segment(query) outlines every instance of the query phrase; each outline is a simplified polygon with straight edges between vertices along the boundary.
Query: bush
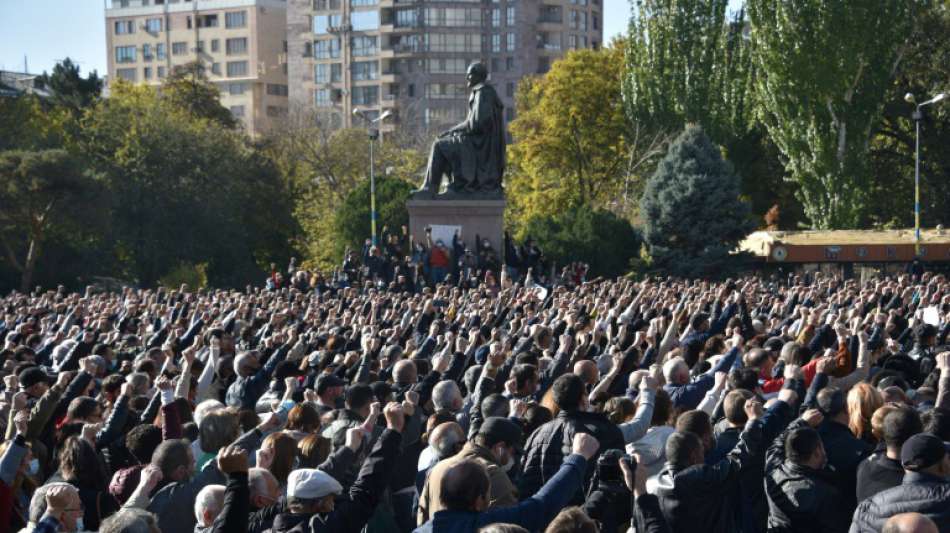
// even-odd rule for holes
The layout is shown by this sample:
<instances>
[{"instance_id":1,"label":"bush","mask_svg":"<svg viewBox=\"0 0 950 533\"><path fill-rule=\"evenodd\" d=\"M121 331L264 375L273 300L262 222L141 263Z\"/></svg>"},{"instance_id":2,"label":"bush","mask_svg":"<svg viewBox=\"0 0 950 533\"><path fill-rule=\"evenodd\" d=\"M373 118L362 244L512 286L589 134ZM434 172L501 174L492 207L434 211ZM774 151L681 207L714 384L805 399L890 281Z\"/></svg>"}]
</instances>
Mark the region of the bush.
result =
<instances>
[{"instance_id":1,"label":"bush","mask_svg":"<svg viewBox=\"0 0 950 533\"><path fill-rule=\"evenodd\" d=\"M590 276L617 276L629 271L631 259L638 256L641 244L640 236L630 223L608 211L591 209L586 207L575 207L551 216L536 216L528 219L519 235L524 238L530 237L536 241L547 258L556 262L559 269L573 261L581 261L590 264Z\"/></svg>"},{"instance_id":2,"label":"bush","mask_svg":"<svg viewBox=\"0 0 950 533\"><path fill-rule=\"evenodd\" d=\"M733 253L739 243L753 228L749 218L749 205L739 199L741 180L730 163L723 159L720 151L698 126L688 126L684 132L674 141L652 177L648 180L640 203L641 215L644 219L643 236L655 269L662 273L685 277L720 277L731 273L740 266Z\"/></svg>"},{"instance_id":3,"label":"bush","mask_svg":"<svg viewBox=\"0 0 950 533\"><path fill-rule=\"evenodd\" d=\"M207 263L194 264L185 262L181 262L173 269L160 279L159 283L164 288L176 290L183 284L187 284L190 290L196 290L205 288L208 284L207 267Z\"/></svg>"}]
</instances>

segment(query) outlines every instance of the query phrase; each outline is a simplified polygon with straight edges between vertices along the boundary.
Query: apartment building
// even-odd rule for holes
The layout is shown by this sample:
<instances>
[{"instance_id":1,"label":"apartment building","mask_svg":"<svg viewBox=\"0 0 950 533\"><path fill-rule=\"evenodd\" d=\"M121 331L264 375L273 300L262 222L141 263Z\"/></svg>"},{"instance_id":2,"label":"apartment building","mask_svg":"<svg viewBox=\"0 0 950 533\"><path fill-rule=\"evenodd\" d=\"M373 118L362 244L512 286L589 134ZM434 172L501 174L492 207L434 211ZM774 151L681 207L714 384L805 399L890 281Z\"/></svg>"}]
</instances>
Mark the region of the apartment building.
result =
<instances>
[{"instance_id":1,"label":"apartment building","mask_svg":"<svg viewBox=\"0 0 950 533\"><path fill-rule=\"evenodd\" d=\"M221 101L252 135L265 131L287 114L288 100L286 49L286 0L108 0L106 8L108 71L110 79L124 79L132 82L158 85L177 66L197 61L203 65L208 78L221 89Z\"/></svg>"},{"instance_id":2,"label":"apartment building","mask_svg":"<svg viewBox=\"0 0 950 533\"><path fill-rule=\"evenodd\" d=\"M288 73L291 112L299 108L319 111L335 126L356 125L352 112L358 107L372 117L390 109L396 116L384 129L403 128L437 129L464 119L467 105L465 70L472 61L481 60L489 69L491 82L506 105L506 120L514 118L514 96L517 82L526 75L546 72L554 60L570 49L601 46L602 38L602 0L288 0Z\"/></svg>"}]
</instances>

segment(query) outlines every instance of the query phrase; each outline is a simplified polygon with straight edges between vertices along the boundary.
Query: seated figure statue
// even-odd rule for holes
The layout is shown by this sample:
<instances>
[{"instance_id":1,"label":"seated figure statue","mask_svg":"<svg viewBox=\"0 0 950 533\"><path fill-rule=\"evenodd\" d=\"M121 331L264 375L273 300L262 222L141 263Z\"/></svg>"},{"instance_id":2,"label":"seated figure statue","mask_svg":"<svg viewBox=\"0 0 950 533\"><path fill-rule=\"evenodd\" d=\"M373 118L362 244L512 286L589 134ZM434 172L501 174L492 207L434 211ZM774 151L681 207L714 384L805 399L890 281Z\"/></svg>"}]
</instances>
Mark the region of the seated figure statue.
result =
<instances>
[{"instance_id":1,"label":"seated figure statue","mask_svg":"<svg viewBox=\"0 0 950 533\"><path fill-rule=\"evenodd\" d=\"M502 103L493 87L486 83L487 75L486 67L478 61L468 66L466 78L470 91L467 118L461 123L442 133L432 146L424 181L420 189L415 192L415 198L433 198L439 191L444 174L450 176L448 191L460 195L483 193L500 193L505 164L505 134Z\"/></svg>"}]
</instances>

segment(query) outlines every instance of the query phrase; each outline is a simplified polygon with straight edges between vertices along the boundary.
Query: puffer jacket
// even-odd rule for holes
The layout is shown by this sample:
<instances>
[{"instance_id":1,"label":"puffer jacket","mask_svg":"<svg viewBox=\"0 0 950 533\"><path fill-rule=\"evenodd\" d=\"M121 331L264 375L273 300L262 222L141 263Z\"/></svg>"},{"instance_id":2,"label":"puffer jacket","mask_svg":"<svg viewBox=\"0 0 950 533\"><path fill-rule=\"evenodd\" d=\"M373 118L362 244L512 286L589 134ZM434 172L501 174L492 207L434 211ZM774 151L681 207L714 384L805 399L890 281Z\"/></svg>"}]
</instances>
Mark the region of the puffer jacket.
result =
<instances>
[{"instance_id":1,"label":"puffer jacket","mask_svg":"<svg viewBox=\"0 0 950 533\"><path fill-rule=\"evenodd\" d=\"M571 454L573 438L576 433L586 433L595 437L599 442L598 455L588 461L585 483L591 478L596 460L603 451L611 449L624 450L624 440L620 429L602 414L578 411L572 412L561 412L552 420L539 427L530 435L525 446L522 475L518 493L525 495L534 494L559 471L566 457ZM584 500L584 491L582 487L571 499L570 505L580 505Z\"/></svg>"},{"instance_id":2,"label":"puffer jacket","mask_svg":"<svg viewBox=\"0 0 950 533\"><path fill-rule=\"evenodd\" d=\"M769 533L797 533L824 532L829 533L844 532L850 519L846 509L840 505L841 495L836 485L835 472L827 469L819 470L787 461L785 457L785 441L789 432L795 429L807 426L806 422L800 419L791 423L786 430L774 440L766 455L766 469L765 484L769 507L768 528Z\"/></svg>"},{"instance_id":3,"label":"puffer jacket","mask_svg":"<svg viewBox=\"0 0 950 533\"><path fill-rule=\"evenodd\" d=\"M897 514L912 512L923 514L935 522L939 531L950 531L950 483L943 479L926 473L906 472L901 485L881 492L861 502L856 509L850 529L850 533L879 533L887 519Z\"/></svg>"}]
</instances>

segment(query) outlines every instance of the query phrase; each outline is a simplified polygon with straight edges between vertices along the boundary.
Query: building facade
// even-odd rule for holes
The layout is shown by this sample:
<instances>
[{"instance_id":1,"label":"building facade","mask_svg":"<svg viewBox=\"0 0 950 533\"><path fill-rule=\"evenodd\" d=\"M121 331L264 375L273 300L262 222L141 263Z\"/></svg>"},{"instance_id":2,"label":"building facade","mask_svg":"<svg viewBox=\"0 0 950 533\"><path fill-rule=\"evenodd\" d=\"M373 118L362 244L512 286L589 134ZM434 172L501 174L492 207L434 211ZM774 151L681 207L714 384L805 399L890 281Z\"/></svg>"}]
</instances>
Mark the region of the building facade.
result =
<instances>
[{"instance_id":1,"label":"building facade","mask_svg":"<svg viewBox=\"0 0 950 533\"><path fill-rule=\"evenodd\" d=\"M288 106L286 20L286 2L282 0L110 0L106 10L108 65L109 80L121 79L158 86L175 67L194 62L201 64L210 80L221 90L221 101L252 135L262 132L278 123L287 113Z\"/></svg>"},{"instance_id":2,"label":"building facade","mask_svg":"<svg viewBox=\"0 0 950 533\"><path fill-rule=\"evenodd\" d=\"M288 0L288 63L291 113L298 109L316 110L335 126L354 126L353 109L362 109L371 117L390 109L396 117L385 129L392 129L397 122L401 128L440 129L465 119L467 102L465 71L469 63L479 59L488 67L491 82L506 106L506 122L514 118L514 98L517 82L526 75L547 72L552 62L569 49L597 47L602 43L602 7L598 0Z\"/></svg>"}]
</instances>

